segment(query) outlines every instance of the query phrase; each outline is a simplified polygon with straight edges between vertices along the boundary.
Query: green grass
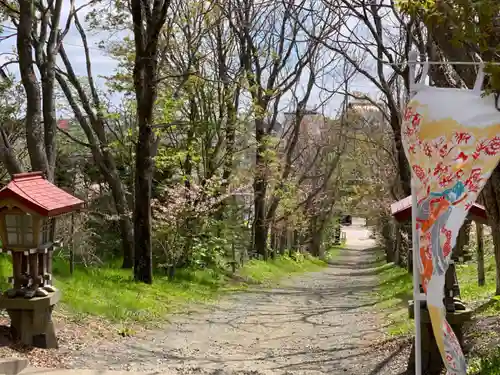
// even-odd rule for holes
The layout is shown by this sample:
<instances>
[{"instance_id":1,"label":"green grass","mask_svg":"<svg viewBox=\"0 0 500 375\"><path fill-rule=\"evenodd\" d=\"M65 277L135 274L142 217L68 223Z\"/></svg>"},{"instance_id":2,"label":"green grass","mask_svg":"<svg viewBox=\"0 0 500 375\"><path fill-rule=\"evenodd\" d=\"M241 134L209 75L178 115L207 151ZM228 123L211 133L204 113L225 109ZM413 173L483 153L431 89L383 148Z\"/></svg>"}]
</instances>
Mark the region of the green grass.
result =
<instances>
[{"instance_id":1,"label":"green grass","mask_svg":"<svg viewBox=\"0 0 500 375\"><path fill-rule=\"evenodd\" d=\"M5 254L0 254L0 290L4 290L8 288L9 288L7 277L12 276L12 270L11 263L9 257Z\"/></svg>"},{"instance_id":2,"label":"green grass","mask_svg":"<svg viewBox=\"0 0 500 375\"><path fill-rule=\"evenodd\" d=\"M380 285L375 294L377 299L376 307L386 314L387 334L394 336L409 334L414 329L413 321L408 318L408 301L412 299L412 276L403 268L389 264L379 268L378 276ZM477 263L473 261L457 265L457 275L459 282L462 300L471 306L475 307L483 302L487 302L483 308L479 308L479 314L487 316L498 315L500 312L500 302L495 298L490 298L494 295L495 289L495 267L493 254L485 254L485 270L486 282L485 286L478 286L477 279Z\"/></svg>"},{"instance_id":3,"label":"green grass","mask_svg":"<svg viewBox=\"0 0 500 375\"><path fill-rule=\"evenodd\" d=\"M394 336L405 334L411 331L412 327L412 323L409 319L407 310L408 302L412 297L412 276L408 273L406 269L395 266L392 264L386 264L377 269L379 281L379 286L375 292L376 303L375 307L386 314L385 322L387 333Z\"/></svg>"},{"instance_id":4,"label":"green grass","mask_svg":"<svg viewBox=\"0 0 500 375\"><path fill-rule=\"evenodd\" d=\"M466 302L473 303L475 308L477 309L476 315L489 316L494 316L500 314L500 305L498 297L494 297L496 286L496 279L494 255L492 254L485 254L485 286L478 286L477 279L477 262L470 262L466 264L457 266L457 273L460 285L462 298ZM483 306L478 306L480 304Z\"/></svg>"},{"instance_id":5,"label":"green grass","mask_svg":"<svg viewBox=\"0 0 500 375\"><path fill-rule=\"evenodd\" d=\"M238 274L244 278L250 281L265 284L273 283L281 279L297 273L316 271L326 266L326 263L316 258L309 257L305 257L301 254L297 254L295 259L285 256L266 262L259 260L252 260L247 263L239 270Z\"/></svg>"},{"instance_id":6,"label":"green grass","mask_svg":"<svg viewBox=\"0 0 500 375\"><path fill-rule=\"evenodd\" d=\"M76 267L73 276L69 272L69 265L63 259L55 258L53 268L56 286L62 291L62 302L60 307L72 317L81 318L88 316L97 316L116 323L150 323L159 322L172 312L177 311L190 302L207 302L226 292L243 289L250 283L257 283L269 286L288 276L305 272L316 271L327 265L320 260L297 253L294 259L284 256L267 262L259 260L251 260L236 272L236 278L231 278L219 272L210 269L200 270L178 270L174 280L170 281L166 277L156 276L152 285L133 282L131 270L123 270L115 266L87 267ZM4 290L9 287L4 281L12 272L9 256L0 256L0 287ZM334 249L328 253L330 257L334 256L338 249Z\"/></svg>"},{"instance_id":7,"label":"green grass","mask_svg":"<svg viewBox=\"0 0 500 375\"><path fill-rule=\"evenodd\" d=\"M328 262L330 260L334 260L340 253L345 246L345 242L341 245L337 246L333 246L330 250L326 252L326 262Z\"/></svg>"},{"instance_id":8,"label":"green grass","mask_svg":"<svg viewBox=\"0 0 500 375\"><path fill-rule=\"evenodd\" d=\"M500 348L496 348L489 356L480 358L476 358L468 362L468 375L500 375Z\"/></svg>"}]
</instances>

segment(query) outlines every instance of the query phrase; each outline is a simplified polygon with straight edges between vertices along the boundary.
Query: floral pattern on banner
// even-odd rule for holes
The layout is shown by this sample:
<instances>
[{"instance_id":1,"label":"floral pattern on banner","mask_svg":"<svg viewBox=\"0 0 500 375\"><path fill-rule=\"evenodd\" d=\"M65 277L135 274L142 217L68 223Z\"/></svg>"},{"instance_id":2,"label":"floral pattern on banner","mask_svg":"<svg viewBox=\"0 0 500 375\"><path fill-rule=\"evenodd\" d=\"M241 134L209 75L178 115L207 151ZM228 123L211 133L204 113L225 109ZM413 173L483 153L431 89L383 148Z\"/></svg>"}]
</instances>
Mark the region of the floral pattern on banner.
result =
<instances>
[{"instance_id":1,"label":"floral pattern on banner","mask_svg":"<svg viewBox=\"0 0 500 375\"><path fill-rule=\"evenodd\" d=\"M477 108L476 113L458 108L456 113L446 113L446 107L435 103L450 101L457 91L451 92L442 89L428 88L413 97L403 114L402 137L404 149L412 170L412 181L417 197L417 238L419 257L418 267L436 340L449 375L466 375L466 361L456 336L446 319L446 313L443 301L444 293L445 275L458 232L469 210L497 164L500 154L500 112L490 112L485 115ZM461 90L460 95L474 95L468 90ZM476 115L479 123L473 123ZM483 100L475 97L472 101ZM461 121L464 117L468 121Z\"/></svg>"}]
</instances>

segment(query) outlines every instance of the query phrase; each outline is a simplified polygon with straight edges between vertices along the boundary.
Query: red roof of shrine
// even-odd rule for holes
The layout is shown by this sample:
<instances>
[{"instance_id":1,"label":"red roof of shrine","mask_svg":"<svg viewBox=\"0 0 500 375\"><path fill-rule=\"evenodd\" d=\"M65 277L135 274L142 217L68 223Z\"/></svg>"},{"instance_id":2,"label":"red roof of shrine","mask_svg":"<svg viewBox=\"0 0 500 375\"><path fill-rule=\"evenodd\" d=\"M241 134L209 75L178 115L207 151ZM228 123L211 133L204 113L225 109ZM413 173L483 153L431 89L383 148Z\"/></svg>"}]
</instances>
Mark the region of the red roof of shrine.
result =
<instances>
[{"instance_id":1,"label":"red roof of shrine","mask_svg":"<svg viewBox=\"0 0 500 375\"><path fill-rule=\"evenodd\" d=\"M84 202L59 188L44 178L42 172L25 173L15 174L10 182L5 187L0 190L0 199L10 198L18 201L28 208L43 216L54 216L70 212L79 209L83 207Z\"/></svg>"},{"instance_id":2,"label":"red roof of shrine","mask_svg":"<svg viewBox=\"0 0 500 375\"><path fill-rule=\"evenodd\" d=\"M391 215L399 222L403 222L411 219L411 214L412 198L413 197L409 196L405 198L392 204L391 205ZM468 219L469 218L480 223L487 224L487 217L485 209L483 206L476 203L470 208L468 215Z\"/></svg>"}]
</instances>

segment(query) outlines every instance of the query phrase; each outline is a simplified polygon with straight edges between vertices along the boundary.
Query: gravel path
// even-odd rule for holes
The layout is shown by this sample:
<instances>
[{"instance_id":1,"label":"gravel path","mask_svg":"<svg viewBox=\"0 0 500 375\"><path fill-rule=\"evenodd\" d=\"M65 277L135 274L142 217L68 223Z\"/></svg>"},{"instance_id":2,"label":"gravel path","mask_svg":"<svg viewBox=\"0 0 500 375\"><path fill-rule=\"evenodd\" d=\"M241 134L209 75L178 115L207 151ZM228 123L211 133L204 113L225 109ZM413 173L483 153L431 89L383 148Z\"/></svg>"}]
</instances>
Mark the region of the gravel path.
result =
<instances>
[{"instance_id":1,"label":"gravel path","mask_svg":"<svg viewBox=\"0 0 500 375\"><path fill-rule=\"evenodd\" d=\"M161 370L180 374L199 372L222 373L285 374L351 374L362 375L389 374L393 371L380 370L380 352L372 350L371 345L383 338L380 321L372 310L373 300L371 292L376 285L374 273L370 269L376 262L373 240L369 239L369 232L356 220L351 227L346 229L349 250L344 250L334 263L321 272L311 273L289 280L278 288L272 290L256 289L224 297L217 304L177 317L163 330L146 332L141 335L84 349L71 359L71 367L101 369L122 369L147 372L151 374Z\"/></svg>"}]
</instances>

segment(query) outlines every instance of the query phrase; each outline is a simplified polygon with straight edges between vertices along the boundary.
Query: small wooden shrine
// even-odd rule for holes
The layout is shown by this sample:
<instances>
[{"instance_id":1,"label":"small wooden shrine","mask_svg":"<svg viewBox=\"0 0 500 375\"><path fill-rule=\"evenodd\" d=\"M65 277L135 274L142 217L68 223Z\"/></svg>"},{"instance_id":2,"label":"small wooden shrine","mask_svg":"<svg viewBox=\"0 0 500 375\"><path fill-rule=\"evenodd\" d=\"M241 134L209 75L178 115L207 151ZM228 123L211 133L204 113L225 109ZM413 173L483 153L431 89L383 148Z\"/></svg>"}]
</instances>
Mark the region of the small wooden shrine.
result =
<instances>
[{"instance_id":1,"label":"small wooden shrine","mask_svg":"<svg viewBox=\"0 0 500 375\"><path fill-rule=\"evenodd\" d=\"M13 274L8 280L13 286L0 297L0 307L6 309L11 319L11 330L24 344L45 347L57 346L50 316L54 305L59 301L60 294L52 284L52 255L55 244L55 230L58 216L83 208L84 202L52 184L44 178L41 172L15 174L10 183L0 190L0 237L2 241L2 250L12 255Z\"/></svg>"},{"instance_id":2,"label":"small wooden shrine","mask_svg":"<svg viewBox=\"0 0 500 375\"><path fill-rule=\"evenodd\" d=\"M411 220L411 214L412 196L407 197L391 204L391 214L398 222L402 222L406 221ZM487 217L485 209L482 205L475 203L471 206L467 217L481 224L487 224Z\"/></svg>"}]
</instances>

